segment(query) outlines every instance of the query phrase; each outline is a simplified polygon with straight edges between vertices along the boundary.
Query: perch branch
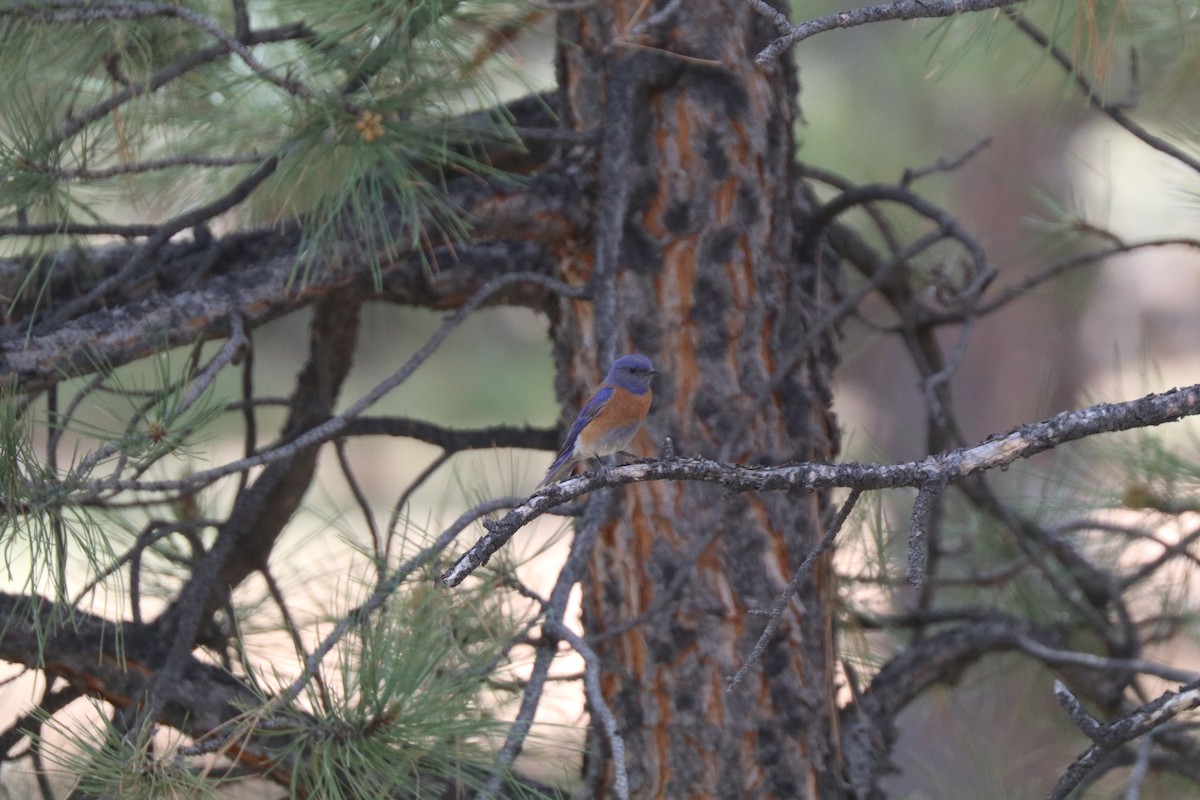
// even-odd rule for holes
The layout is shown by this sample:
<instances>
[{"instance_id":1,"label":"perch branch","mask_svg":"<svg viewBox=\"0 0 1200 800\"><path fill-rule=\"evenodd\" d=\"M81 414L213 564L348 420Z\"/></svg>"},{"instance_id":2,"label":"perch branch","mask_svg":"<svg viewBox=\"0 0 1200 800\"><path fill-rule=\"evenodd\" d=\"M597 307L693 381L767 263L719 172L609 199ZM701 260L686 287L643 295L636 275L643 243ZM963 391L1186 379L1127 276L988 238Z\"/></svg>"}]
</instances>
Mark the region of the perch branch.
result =
<instances>
[{"instance_id":1,"label":"perch branch","mask_svg":"<svg viewBox=\"0 0 1200 800\"><path fill-rule=\"evenodd\" d=\"M446 586L455 586L486 561L521 527L564 502L600 488L652 480L686 480L719 483L729 491L768 491L841 487L868 490L925 486L936 483L951 483L966 476L998 468L1073 441L1099 434L1160 425L1200 413L1200 384L1119 403L1105 403L1063 413L969 447L942 452L917 461L894 464L833 464L810 462L763 468L742 466L698 458L673 458L630 464L572 478L538 492L499 521L487 523L488 532L441 577Z\"/></svg>"}]
</instances>

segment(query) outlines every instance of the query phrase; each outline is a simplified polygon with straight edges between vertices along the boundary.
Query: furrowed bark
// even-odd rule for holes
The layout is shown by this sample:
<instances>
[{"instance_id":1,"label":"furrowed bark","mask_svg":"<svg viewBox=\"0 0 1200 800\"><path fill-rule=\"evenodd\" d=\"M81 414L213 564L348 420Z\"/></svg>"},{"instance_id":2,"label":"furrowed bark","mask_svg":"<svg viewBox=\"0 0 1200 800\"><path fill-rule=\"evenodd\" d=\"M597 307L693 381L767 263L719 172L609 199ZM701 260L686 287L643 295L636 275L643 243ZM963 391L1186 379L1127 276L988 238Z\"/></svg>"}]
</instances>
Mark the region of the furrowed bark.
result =
<instances>
[{"instance_id":1,"label":"furrowed bark","mask_svg":"<svg viewBox=\"0 0 1200 800\"><path fill-rule=\"evenodd\" d=\"M628 142L626 153L602 148L600 203L628 198L621 231L615 320L585 301L565 300L555 334L564 383L559 386L566 415L571 416L605 370L593 332L615 324L619 350L646 352L659 367L652 416L631 449L649 455L669 436L680 455L714 456L736 435L731 460L751 464L830 458L837 449L825 382L832 351L796 355L822 285L817 268L796 259L794 208L804 203L795 194L792 129L796 86L789 62L761 71L751 61L772 33L744 2L704 0L669 18L637 27L636 3L607 3L561 16L560 80L568 119L578 131L628 124L623 136L606 130L605 141ZM583 621L602 663L604 697L621 723L632 797L773 797L836 796L840 788L832 690L831 569L822 560L798 593L758 669L732 693L725 686L765 624L754 612L768 610L819 536L827 499L820 493L724 496L719 487L658 481L627 488L617 516L604 527L583 583ZM577 283L591 278L591 250L581 247L559 262L564 279Z\"/></svg>"}]
</instances>

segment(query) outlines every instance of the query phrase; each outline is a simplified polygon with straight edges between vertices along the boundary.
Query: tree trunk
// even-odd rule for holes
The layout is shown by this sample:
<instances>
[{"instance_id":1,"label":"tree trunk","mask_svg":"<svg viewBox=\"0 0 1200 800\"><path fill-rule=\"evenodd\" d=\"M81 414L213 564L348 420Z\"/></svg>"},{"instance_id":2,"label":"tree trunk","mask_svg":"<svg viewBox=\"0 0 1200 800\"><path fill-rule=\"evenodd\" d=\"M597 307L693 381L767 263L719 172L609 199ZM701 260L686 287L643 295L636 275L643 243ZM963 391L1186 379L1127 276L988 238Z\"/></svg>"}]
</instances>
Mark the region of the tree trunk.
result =
<instances>
[{"instance_id":1,"label":"tree trunk","mask_svg":"<svg viewBox=\"0 0 1200 800\"><path fill-rule=\"evenodd\" d=\"M826 339L807 343L805 333L830 284L798 256L798 231L808 207L795 179L793 135L796 83L790 61L764 71L751 61L774 31L742 0L692 0L661 21L637 2L602 3L560 16L559 76L567 122L578 131L602 131L598 217L613 203L626 203L621 224L561 256L560 272L570 283L586 283L597 263L592 254L619 240L615 321L592 300L563 300L556 323L564 414L571 417L607 367L602 337L592 332L615 324L619 350L649 354L660 369L651 416L631 449L648 456L669 436L678 455L717 456L744 463L831 458L837 448L826 381L834 352ZM583 584L583 623L602 662L604 695L621 725L633 798L835 797L842 794L835 720L831 570L821 562L796 594L762 659L732 692L725 681L747 658L766 622L764 617L820 535L826 497L805 494L737 495L700 483L657 483L628 487L615 517L603 527ZM612 786L610 768L600 793Z\"/></svg>"}]
</instances>

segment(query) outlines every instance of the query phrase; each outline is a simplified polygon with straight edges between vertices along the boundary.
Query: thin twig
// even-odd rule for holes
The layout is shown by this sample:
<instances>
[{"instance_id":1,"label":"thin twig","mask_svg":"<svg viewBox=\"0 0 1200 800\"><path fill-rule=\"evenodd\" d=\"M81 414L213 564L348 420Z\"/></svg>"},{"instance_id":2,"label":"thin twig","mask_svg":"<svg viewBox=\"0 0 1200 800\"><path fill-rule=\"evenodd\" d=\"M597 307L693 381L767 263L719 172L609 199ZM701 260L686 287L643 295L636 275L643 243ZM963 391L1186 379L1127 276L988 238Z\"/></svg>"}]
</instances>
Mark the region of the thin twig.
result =
<instances>
[{"instance_id":1,"label":"thin twig","mask_svg":"<svg viewBox=\"0 0 1200 800\"><path fill-rule=\"evenodd\" d=\"M74 596L71 605L76 606L105 580L127 564L132 562L138 554L164 538L178 533L188 535L207 527L215 528L220 525L220 520L201 518L183 520L150 520L143 528L134 544L124 553L114 559L92 577ZM135 601L132 601L134 621L139 621L140 614ZM138 589L135 581L130 587L131 594L135 593Z\"/></svg>"},{"instance_id":2,"label":"thin twig","mask_svg":"<svg viewBox=\"0 0 1200 800\"><path fill-rule=\"evenodd\" d=\"M247 345L244 349L240 384L242 400L243 446L243 457L250 457L257 448L257 422L254 383L254 349L251 331L247 333ZM238 476L237 486L234 496L239 496L249 483L250 471L243 471ZM288 400L282 399L281 405L288 406Z\"/></svg>"},{"instance_id":3,"label":"thin twig","mask_svg":"<svg viewBox=\"0 0 1200 800\"><path fill-rule=\"evenodd\" d=\"M1129 117L1122 105L1109 103L1104 100L1088 78L1081 73L1067 53L1052 43L1047 35L1029 21L1018 10L1010 9L1005 12L1007 17L1018 29L1050 55L1072 79L1090 104L1132 135L1152 148L1175 159L1195 172L1200 173L1200 159L1165 140L1152 134Z\"/></svg>"},{"instance_id":4,"label":"thin twig","mask_svg":"<svg viewBox=\"0 0 1200 800\"><path fill-rule=\"evenodd\" d=\"M382 555L380 534L371 505L354 472L346 451L346 441L343 437L334 441L334 448L340 471L345 479L353 497L363 516L376 554L376 563L381 566L386 563Z\"/></svg>"},{"instance_id":5,"label":"thin twig","mask_svg":"<svg viewBox=\"0 0 1200 800\"><path fill-rule=\"evenodd\" d=\"M281 704L286 704L296 697L318 671L322 660L343 637L357 624L383 605L409 576L418 569L431 562L433 558L450 544L459 533L479 518L514 504L516 498L498 498L480 504L465 512L432 543L404 562L387 578L379 582L367 600L347 613L306 660L303 673L275 700Z\"/></svg>"},{"instance_id":6,"label":"thin twig","mask_svg":"<svg viewBox=\"0 0 1200 800\"><path fill-rule=\"evenodd\" d=\"M994 292L991 298L979 304L975 310L979 314L987 314L997 310L1013 301L1028 295L1029 291L1071 270L1090 265L1111 257L1132 254L1141 250L1164 247L1182 247L1200 251L1200 240L1191 238L1171 237L1127 243L1118 243L1098 249L1072 254L1051 262L1019 282ZM924 321L933 324L957 323L963 321L964 312L961 308L942 312L927 312Z\"/></svg>"},{"instance_id":7,"label":"thin twig","mask_svg":"<svg viewBox=\"0 0 1200 800\"><path fill-rule=\"evenodd\" d=\"M220 372L228 365L238 360L249 346L249 341L246 337L243 320L240 314L234 313L230 318L230 334L218 352L192 382L184 396L172 409L172 413L178 417L188 411L210 387Z\"/></svg>"},{"instance_id":8,"label":"thin twig","mask_svg":"<svg viewBox=\"0 0 1200 800\"><path fill-rule=\"evenodd\" d=\"M819 235L835 219L847 210L876 201L890 201L906 206L916 213L936 223L945 234L959 242L971 257L972 265L972 275L979 276L988 273L986 253L977 240L963 228L959 220L952 215L906 187L890 184L866 184L849 189L819 208L808 222L801 241L800 252L806 256L812 253Z\"/></svg>"},{"instance_id":9,"label":"thin twig","mask_svg":"<svg viewBox=\"0 0 1200 800\"><path fill-rule=\"evenodd\" d=\"M404 381L437 350L449 335L478 308L502 290L519 283L534 283L566 296L577 297L586 294L586 287L573 287L541 273L517 272L499 276L485 284L444 320L442 324L418 351L400 368L340 414L294 438L275 447L223 465L195 473L183 479L149 481L133 480L98 480L86 483L81 488L84 492L117 491L178 491L206 486L228 475L291 458L297 453L341 435L348 421L356 417Z\"/></svg>"},{"instance_id":10,"label":"thin twig","mask_svg":"<svg viewBox=\"0 0 1200 800\"><path fill-rule=\"evenodd\" d=\"M0 15L24 17L33 21L48 24L77 22L86 23L98 20L136 20L157 17L173 17L207 33L215 39L227 50L237 55L254 74L298 97L310 97L314 95L313 90L298 81L279 75L261 62L245 44L230 34L216 21L184 6L127 0L120 3L83 5L69 0L41 0L35 4L16 4L0 11Z\"/></svg>"},{"instance_id":11,"label":"thin twig","mask_svg":"<svg viewBox=\"0 0 1200 800\"><path fill-rule=\"evenodd\" d=\"M920 168L905 168L900 182L903 187L908 187L915 181L932 174L940 172L949 172L957 170L992 143L993 139L989 136L980 140L956 157L950 159L942 158L937 159L933 164Z\"/></svg>"},{"instance_id":12,"label":"thin twig","mask_svg":"<svg viewBox=\"0 0 1200 800\"><path fill-rule=\"evenodd\" d=\"M47 165L34 165L29 168L47 174L58 179L70 181L100 181L116 177L140 174L183 167L218 168L225 168L259 163L266 157L262 154L248 153L225 156L212 156L192 154L181 154L137 162L115 165L106 169L58 168Z\"/></svg>"},{"instance_id":13,"label":"thin twig","mask_svg":"<svg viewBox=\"0 0 1200 800\"><path fill-rule=\"evenodd\" d=\"M300 635L300 629L295 620L288 605L284 594L268 565L264 565L259 571L266 583L268 591L280 613L285 629L291 640L296 654L307 663L311 657L305 647ZM318 669L313 675L314 680L325 704L326 709L332 708L332 699L323 677ZM254 674L247 671L248 676Z\"/></svg>"},{"instance_id":14,"label":"thin twig","mask_svg":"<svg viewBox=\"0 0 1200 800\"><path fill-rule=\"evenodd\" d=\"M773 41L754 58L759 66L767 67L793 45L814 35L835 29L852 27L884 21L949 17L964 13L989 10L1015 4L1024 0L903 0L834 13L794 25L789 24L785 16L764 0L746 0L754 9L773 22L784 35Z\"/></svg>"},{"instance_id":15,"label":"thin twig","mask_svg":"<svg viewBox=\"0 0 1200 800\"><path fill-rule=\"evenodd\" d=\"M466 450L487 449L498 447L539 449L554 451L559 445L560 432L555 428L546 427L540 428L499 425L477 428L459 428L440 425L426 421L402 417L369 417L363 416L348 420L341 434L346 437L369 436L386 436L410 438L438 447L451 454Z\"/></svg>"},{"instance_id":16,"label":"thin twig","mask_svg":"<svg viewBox=\"0 0 1200 800\"><path fill-rule=\"evenodd\" d=\"M579 581L599 535L600 526L610 517L615 497L610 493L601 493L588 507L585 517L579 524L566 561L557 578L546 606L545 615L547 624L561 623L573 588ZM494 800L504 777L520 754L536 713L551 664L556 654L555 647L547 646L539 649L517 714L502 746L488 781L476 796L474 800Z\"/></svg>"},{"instance_id":17,"label":"thin twig","mask_svg":"<svg viewBox=\"0 0 1200 800\"><path fill-rule=\"evenodd\" d=\"M1141 788L1144 783L1148 773L1154 744L1154 735L1152 731L1140 739L1136 751L1136 757L1130 772L1123 800L1140 800Z\"/></svg>"},{"instance_id":18,"label":"thin twig","mask_svg":"<svg viewBox=\"0 0 1200 800\"><path fill-rule=\"evenodd\" d=\"M452 451L443 451L432 461L413 479L396 500L388 520L385 539L379 543L381 563L385 564L390 555L401 513L415 492L438 470L454 456Z\"/></svg>"},{"instance_id":19,"label":"thin twig","mask_svg":"<svg viewBox=\"0 0 1200 800\"><path fill-rule=\"evenodd\" d=\"M583 658L585 665L584 686L591 714L599 720L609 747L609 754L614 771L613 791L619 800L628 800L629 794L628 775L626 767L624 742L616 719L604 698L600 682L600 658L584 639L558 621L547 621L544 628L547 635L564 640Z\"/></svg>"},{"instance_id":20,"label":"thin twig","mask_svg":"<svg viewBox=\"0 0 1200 800\"><path fill-rule=\"evenodd\" d=\"M790 581L768 615L768 622L747 659L734 675L727 679L727 691L733 691L742 681L753 665L761 658L780 623L790 601L818 558L830 548L861 495L861 490L853 489L829 525L829 529L819 543L805 558L797 568Z\"/></svg>"},{"instance_id":21,"label":"thin twig","mask_svg":"<svg viewBox=\"0 0 1200 800\"><path fill-rule=\"evenodd\" d=\"M1200 681L1200 674L1195 671L1181 669L1140 659L1124 658L1113 658L1087 653L1063 650L1047 646L1027 636L1019 636L1015 640L1018 648L1048 665L1081 667L1092 670L1117 673L1134 672L1153 676L1169 681L1184 684Z\"/></svg>"}]
</instances>

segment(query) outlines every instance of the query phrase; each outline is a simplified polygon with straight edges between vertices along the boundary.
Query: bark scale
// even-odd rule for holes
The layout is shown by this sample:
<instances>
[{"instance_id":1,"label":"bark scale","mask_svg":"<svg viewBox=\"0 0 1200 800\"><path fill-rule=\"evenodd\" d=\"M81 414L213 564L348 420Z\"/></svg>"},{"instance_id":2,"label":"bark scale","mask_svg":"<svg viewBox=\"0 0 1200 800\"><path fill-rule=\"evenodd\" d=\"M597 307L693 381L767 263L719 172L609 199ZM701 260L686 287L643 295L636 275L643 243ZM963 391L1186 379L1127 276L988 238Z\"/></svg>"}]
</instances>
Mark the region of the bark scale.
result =
<instances>
[{"instance_id":1,"label":"bark scale","mask_svg":"<svg viewBox=\"0 0 1200 800\"><path fill-rule=\"evenodd\" d=\"M615 198L627 199L620 234L615 320L590 300L563 300L555 322L565 418L572 415L608 366L600 358L606 326L615 326L619 352L640 351L652 357L660 370L651 417L631 449L653 455L668 436L677 452L748 463L831 458L837 448L826 379L835 357L829 341L808 342L804 332L830 290L818 267L800 260L798 243L807 207L795 176L793 131L797 87L790 61L764 71L751 60L774 31L741 0L693 0L662 20L636 2L605 2L560 16L559 76L566 122L578 131L602 131L605 142L626 142L624 151L601 147L598 217ZM603 529L583 584L583 623L603 664L603 690L624 735L632 796L639 798L835 797L844 795L835 718L831 570L822 562L799 591L759 665L742 685L727 693L726 682L753 648L769 611L798 565L819 539L826 497L804 493L734 496L705 484L660 482L628 488L616 516ZM574 284L591 280L595 252L612 243L598 240L560 253L559 274Z\"/></svg>"}]
</instances>

